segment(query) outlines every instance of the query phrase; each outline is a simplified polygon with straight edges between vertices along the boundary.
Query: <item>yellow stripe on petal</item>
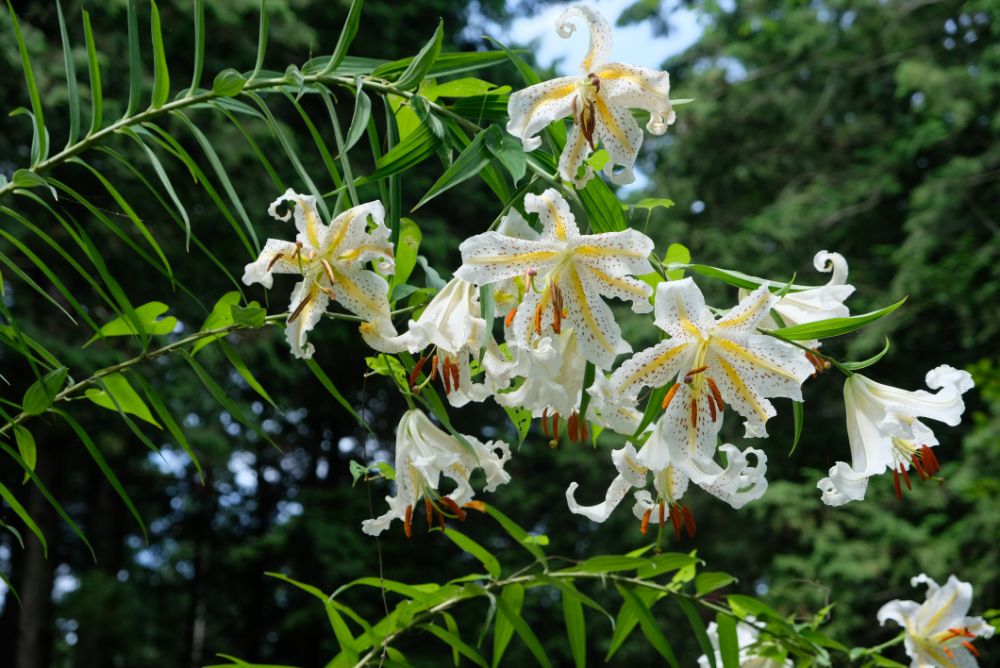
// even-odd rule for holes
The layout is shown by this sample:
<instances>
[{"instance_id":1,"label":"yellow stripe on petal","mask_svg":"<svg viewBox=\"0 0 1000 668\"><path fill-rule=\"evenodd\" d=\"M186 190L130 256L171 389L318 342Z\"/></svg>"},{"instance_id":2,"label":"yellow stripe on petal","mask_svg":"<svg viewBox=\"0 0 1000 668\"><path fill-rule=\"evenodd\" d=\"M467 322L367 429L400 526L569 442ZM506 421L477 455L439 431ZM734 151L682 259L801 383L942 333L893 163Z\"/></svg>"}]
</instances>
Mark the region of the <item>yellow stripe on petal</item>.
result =
<instances>
[{"instance_id":1,"label":"yellow stripe on petal","mask_svg":"<svg viewBox=\"0 0 1000 668\"><path fill-rule=\"evenodd\" d=\"M345 274L334 268L333 272L337 282L333 289L335 294L339 290L348 295L362 305L368 313L373 313L377 314L383 311L382 304L354 282ZM366 316L362 314L358 314L365 318Z\"/></svg>"},{"instance_id":2,"label":"yellow stripe on petal","mask_svg":"<svg viewBox=\"0 0 1000 668\"><path fill-rule=\"evenodd\" d=\"M567 238L567 233L565 223L555 204L550 198L544 197L544 200L549 213L553 220L555 234L558 240L565 241Z\"/></svg>"},{"instance_id":3,"label":"yellow stripe on petal","mask_svg":"<svg viewBox=\"0 0 1000 668\"><path fill-rule=\"evenodd\" d=\"M616 347L609 341L604 332L598 324L591 310L581 281L575 266L571 264L568 268L567 272L571 281L574 295L579 306L580 312L588 328L603 348L614 356Z\"/></svg>"},{"instance_id":4,"label":"yellow stripe on petal","mask_svg":"<svg viewBox=\"0 0 1000 668\"><path fill-rule=\"evenodd\" d=\"M344 218L327 247L327 249L337 249L343 240L350 226L353 222L356 215L352 209L343 214Z\"/></svg>"},{"instance_id":5,"label":"yellow stripe on petal","mask_svg":"<svg viewBox=\"0 0 1000 668\"><path fill-rule=\"evenodd\" d=\"M653 95L666 98L666 93L662 90L650 85L645 78L637 76L633 73L615 67L615 64L610 64L598 70L597 75L602 80L609 80L624 79L634 84L641 89Z\"/></svg>"},{"instance_id":6,"label":"yellow stripe on petal","mask_svg":"<svg viewBox=\"0 0 1000 668\"><path fill-rule=\"evenodd\" d=\"M576 88L576 83L572 83L556 88L542 95L531 107L525 118L527 119L526 124L533 117L539 108L546 103L558 99L575 92Z\"/></svg>"},{"instance_id":7,"label":"yellow stripe on petal","mask_svg":"<svg viewBox=\"0 0 1000 668\"><path fill-rule=\"evenodd\" d=\"M621 389L630 387L636 382L646 378L658 368L668 363L682 353L690 343L682 343L677 346L669 349L647 363L637 370L620 385Z\"/></svg>"},{"instance_id":8,"label":"yellow stripe on petal","mask_svg":"<svg viewBox=\"0 0 1000 668\"><path fill-rule=\"evenodd\" d=\"M499 255L474 255L464 259L464 264L471 265L483 265L496 264L500 265L525 262L542 262L555 259L560 253L553 251L534 251L521 254Z\"/></svg>"},{"instance_id":9,"label":"yellow stripe on petal","mask_svg":"<svg viewBox=\"0 0 1000 668\"><path fill-rule=\"evenodd\" d=\"M722 357L717 355L716 358L725 375L737 392L747 404L751 406L762 422L766 422L769 416L765 408L761 405L733 367Z\"/></svg>"},{"instance_id":10,"label":"yellow stripe on petal","mask_svg":"<svg viewBox=\"0 0 1000 668\"><path fill-rule=\"evenodd\" d=\"M771 297L770 291L761 291L757 299L754 303L752 307L746 310L741 314L731 319L725 318L716 325L721 329L736 327L741 325L757 316L760 309L767 304Z\"/></svg>"},{"instance_id":11,"label":"yellow stripe on petal","mask_svg":"<svg viewBox=\"0 0 1000 668\"><path fill-rule=\"evenodd\" d=\"M301 198L297 199L298 206L302 209L305 222L306 234L309 241L313 248L319 249L319 237L316 229L319 224L315 208L307 205L303 199Z\"/></svg>"},{"instance_id":12,"label":"yellow stripe on petal","mask_svg":"<svg viewBox=\"0 0 1000 668\"><path fill-rule=\"evenodd\" d=\"M611 113L602 96L599 93L595 98L596 107L598 115L603 123L623 148L626 153L632 153L633 151L631 144L624 132Z\"/></svg>"},{"instance_id":13,"label":"yellow stripe on petal","mask_svg":"<svg viewBox=\"0 0 1000 668\"><path fill-rule=\"evenodd\" d=\"M617 248L610 248L587 245L581 245L574 248L574 253L579 255L601 257L623 257L643 259L648 255L640 251Z\"/></svg>"},{"instance_id":14,"label":"yellow stripe on petal","mask_svg":"<svg viewBox=\"0 0 1000 668\"><path fill-rule=\"evenodd\" d=\"M648 297L648 293L646 292L647 284L643 283L635 283L620 277L612 276L598 269L588 266L587 268L599 282L611 287L616 288L630 294L634 295L638 298L644 299Z\"/></svg>"},{"instance_id":15,"label":"yellow stripe on petal","mask_svg":"<svg viewBox=\"0 0 1000 668\"><path fill-rule=\"evenodd\" d=\"M712 337L712 343L738 357L744 360L753 366L759 367L777 375L799 382L797 376L784 369L773 364L767 360L753 353L744 347L727 339L719 337Z\"/></svg>"}]
</instances>

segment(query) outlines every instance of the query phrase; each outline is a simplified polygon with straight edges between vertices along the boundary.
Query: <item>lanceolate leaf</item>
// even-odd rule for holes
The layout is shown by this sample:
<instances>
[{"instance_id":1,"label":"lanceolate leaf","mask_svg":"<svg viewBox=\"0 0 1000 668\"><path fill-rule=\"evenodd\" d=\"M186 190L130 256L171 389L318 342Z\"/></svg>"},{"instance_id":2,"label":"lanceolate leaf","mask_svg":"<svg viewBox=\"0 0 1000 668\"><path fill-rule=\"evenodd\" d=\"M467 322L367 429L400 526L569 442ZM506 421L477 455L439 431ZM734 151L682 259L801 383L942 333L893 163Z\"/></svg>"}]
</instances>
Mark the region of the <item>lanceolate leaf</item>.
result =
<instances>
[{"instance_id":1,"label":"lanceolate leaf","mask_svg":"<svg viewBox=\"0 0 1000 668\"><path fill-rule=\"evenodd\" d=\"M60 367L49 372L32 384L26 391L22 400L22 411L28 415L38 415L46 411L52 404L57 394L62 390L68 376L68 369Z\"/></svg>"},{"instance_id":2,"label":"lanceolate leaf","mask_svg":"<svg viewBox=\"0 0 1000 668\"><path fill-rule=\"evenodd\" d=\"M23 506L6 486L0 483L0 496L10 507L14 512L35 535L41 544L43 549L43 554L47 557L48 546L44 534L30 515Z\"/></svg>"},{"instance_id":3,"label":"lanceolate leaf","mask_svg":"<svg viewBox=\"0 0 1000 668\"><path fill-rule=\"evenodd\" d=\"M852 332L885 317L901 306L908 299L905 297L897 302L879 310L855 316L828 319L780 329L772 331L774 335L787 340L798 341L828 338Z\"/></svg>"},{"instance_id":4,"label":"lanceolate leaf","mask_svg":"<svg viewBox=\"0 0 1000 668\"><path fill-rule=\"evenodd\" d=\"M498 618L498 625L501 619L505 618L528 648L538 663L545 668L551 668L551 664L538 638L520 615L519 608L515 609L503 594L497 601ZM505 595L510 587L515 586L521 588L521 597L523 597L523 589L518 585L510 585L503 590ZM492 667L496 668L498 661L495 654Z\"/></svg>"},{"instance_id":5,"label":"lanceolate leaf","mask_svg":"<svg viewBox=\"0 0 1000 668\"><path fill-rule=\"evenodd\" d=\"M69 106L70 126L67 141L67 145L73 144L78 138L80 127L80 116L79 95L76 70L64 15L62 9L61 0L57 0L56 6L62 44L67 85L67 94Z\"/></svg>"},{"instance_id":6,"label":"lanceolate leaf","mask_svg":"<svg viewBox=\"0 0 1000 668\"><path fill-rule=\"evenodd\" d=\"M443 22L440 21L433 36L421 50L412 60L407 68L395 81L395 86L402 90L408 90L417 87L428 73L435 61L440 51L443 38ZM379 72L377 69L374 75L378 76Z\"/></svg>"},{"instance_id":7,"label":"lanceolate leaf","mask_svg":"<svg viewBox=\"0 0 1000 668\"><path fill-rule=\"evenodd\" d=\"M351 44L356 36L359 27L364 0L353 0L350 7L334 51L326 65L322 73L327 74L334 71L343 61Z\"/></svg>"},{"instance_id":8,"label":"lanceolate leaf","mask_svg":"<svg viewBox=\"0 0 1000 668\"><path fill-rule=\"evenodd\" d=\"M680 668L673 650L646 604L634 591L620 584L616 584L616 588L625 601L624 605L630 606L637 618L641 629L649 642L664 659L674 668Z\"/></svg>"},{"instance_id":9,"label":"lanceolate leaf","mask_svg":"<svg viewBox=\"0 0 1000 668\"><path fill-rule=\"evenodd\" d=\"M150 4L151 10L151 25L154 71L154 77L151 107L158 108L165 104L169 98L170 87L168 67L161 29L159 12L155 1L151 0Z\"/></svg>"},{"instance_id":10,"label":"lanceolate leaf","mask_svg":"<svg viewBox=\"0 0 1000 668\"><path fill-rule=\"evenodd\" d=\"M454 161L450 166L425 194L414 208L414 211L441 193L476 175L489 164L491 154L486 147L487 137L500 131L495 126L491 126L488 130L479 133Z\"/></svg>"},{"instance_id":11,"label":"lanceolate leaf","mask_svg":"<svg viewBox=\"0 0 1000 668\"><path fill-rule=\"evenodd\" d=\"M88 68L90 83L91 109L91 125L88 134L92 134L101 128L103 120L103 96L99 63L96 50L96 45L91 26L89 13L85 10L82 12L88 58Z\"/></svg>"},{"instance_id":12,"label":"lanceolate leaf","mask_svg":"<svg viewBox=\"0 0 1000 668\"><path fill-rule=\"evenodd\" d=\"M493 578L497 578L500 576L501 568L499 561L487 550L482 546L458 531L453 529L445 529L444 532L447 537L465 552L471 555L481 562L484 567Z\"/></svg>"},{"instance_id":13,"label":"lanceolate leaf","mask_svg":"<svg viewBox=\"0 0 1000 668\"><path fill-rule=\"evenodd\" d=\"M32 143L31 155L32 165L48 158L48 138L44 118L44 112L34 74L30 60L17 17L10 0L7 0L7 4L22 65L23 72L32 109L35 131Z\"/></svg>"},{"instance_id":14,"label":"lanceolate leaf","mask_svg":"<svg viewBox=\"0 0 1000 668\"><path fill-rule=\"evenodd\" d=\"M159 428L162 428L153 417L149 409L122 373L114 373L103 377L99 381L100 389L94 388L86 389L85 397L95 404L112 411L121 411L135 416Z\"/></svg>"},{"instance_id":15,"label":"lanceolate leaf","mask_svg":"<svg viewBox=\"0 0 1000 668\"><path fill-rule=\"evenodd\" d=\"M722 660L723 668L740 668L739 653L739 647L736 629L737 620L732 615L720 612L716 616L716 622L718 630L719 646L719 650Z\"/></svg>"},{"instance_id":16,"label":"lanceolate leaf","mask_svg":"<svg viewBox=\"0 0 1000 668\"><path fill-rule=\"evenodd\" d=\"M582 605L578 598L563 592L561 598L564 621L571 652L576 668L586 668L586 628Z\"/></svg>"}]
</instances>

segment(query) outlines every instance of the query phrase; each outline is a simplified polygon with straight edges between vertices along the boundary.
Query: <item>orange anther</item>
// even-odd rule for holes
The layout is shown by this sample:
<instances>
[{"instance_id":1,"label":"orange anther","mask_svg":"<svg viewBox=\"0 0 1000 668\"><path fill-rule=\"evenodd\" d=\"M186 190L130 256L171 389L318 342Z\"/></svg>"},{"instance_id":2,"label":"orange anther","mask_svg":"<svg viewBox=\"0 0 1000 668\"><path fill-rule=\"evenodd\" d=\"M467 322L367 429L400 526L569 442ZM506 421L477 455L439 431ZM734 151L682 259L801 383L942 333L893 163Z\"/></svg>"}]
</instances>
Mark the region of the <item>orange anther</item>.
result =
<instances>
[{"instance_id":1,"label":"orange anther","mask_svg":"<svg viewBox=\"0 0 1000 668\"><path fill-rule=\"evenodd\" d=\"M899 470L905 482L907 489L912 491L912 488L907 469L905 468L903 463L899 463Z\"/></svg>"},{"instance_id":2,"label":"orange anther","mask_svg":"<svg viewBox=\"0 0 1000 668\"><path fill-rule=\"evenodd\" d=\"M669 518L673 526L675 537L678 541L680 539L681 523L680 513L677 511L676 507L672 505L669 511Z\"/></svg>"},{"instance_id":3,"label":"orange anther","mask_svg":"<svg viewBox=\"0 0 1000 668\"><path fill-rule=\"evenodd\" d=\"M580 421L580 441L584 443L589 440L589 436L587 423L585 419L581 418Z\"/></svg>"},{"instance_id":4,"label":"orange anther","mask_svg":"<svg viewBox=\"0 0 1000 668\"><path fill-rule=\"evenodd\" d=\"M412 505L408 505L405 510L404 527L404 533L407 538L412 538L412 517L413 509Z\"/></svg>"},{"instance_id":5,"label":"orange anther","mask_svg":"<svg viewBox=\"0 0 1000 668\"><path fill-rule=\"evenodd\" d=\"M477 500L473 500L463 504L463 508L473 509L483 513L487 512L485 503L481 501Z\"/></svg>"},{"instance_id":6,"label":"orange anther","mask_svg":"<svg viewBox=\"0 0 1000 668\"><path fill-rule=\"evenodd\" d=\"M452 390L450 368L450 359L445 356L442 366L441 372L442 380L446 394L450 394Z\"/></svg>"},{"instance_id":7,"label":"orange anther","mask_svg":"<svg viewBox=\"0 0 1000 668\"><path fill-rule=\"evenodd\" d=\"M697 402L697 398L692 397L690 407L690 420L692 428L697 428L697 419L698 415Z\"/></svg>"},{"instance_id":8,"label":"orange anther","mask_svg":"<svg viewBox=\"0 0 1000 668\"><path fill-rule=\"evenodd\" d=\"M447 496L441 497L442 503L450 509L456 516L459 520L464 522L466 518L466 513L454 500Z\"/></svg>"},{"instance_id":9,"label":"orange anther","mask_svg":"<svg viewBox=\"0 0 1000 668\"><path fill-rule=\"evenodd\" d=\"M559 441L559 419L560 417L558 413L555 413L552 418L552 437L554 441Z\"/></svg>"},{"instance_id":10,"label":"orange anther","mask_svg":"<svg viewBox=\"0 0 1000 668\"><path fill-rule=\"evenodd\" d=\"M897 469L893 469L893 483L896 495L899 500L903 500L903 496L901 488L900 479L899 473Z\"/></svg>"},{"instance_id":11,"label":"orange anther","mask_svg":"<svg viewBox=\"0 0 1000 668\"><path fill-rule=\"evenodd\" d=\"M640 532L642 535L646 535L651 516L652 509L646 509L642 517L640 528Z\"/></svg>"},{"instance_id":12,"label":"orange anther","mask_svg":"<svg viewBox=\"0 0 1000 668\"><path fill-rule=\"evenodd\" d=\"M425 508L426 520L428 529L432 528L433 520L433 506L431 500L425 496L424 498L425 504Z\"/></svg>"},{"instance_id":13,"label":"orange anther","mask_svg":"<svg viewBox=\"0 0 1000 668\"><path fill-rule=\"evenodd\" d=\"M439 359L437 354L435 353L432 358L432 366L429 379L431 383L436 379L438 373Z\"/></svg>"},{"instance_id":14,"label":"orange anther","mask_svg":"<svg viewBox=\"0 0 1000 668\"><path fill-rule=\"evenodd\" d=\"M542 430L543 434L547 437L551 436L549 428L548 421L547 408L543 409L543 413L541 417Z\"/></svg>"},{"instance_id":15,"label":"orange anther","mask_svg":"<svg viewBox=\"0 0 1000 668\"><path fill-rule=\"evenodd\" d=\"M408 377L408 383L411 389L416 389L416 380L425 364L429 359L425 356L421 356L415 364Z\"/></svg>"},{"instance_id":16,"label":"orange anther","mask_svg":"<svg viewBox=\"0 0 1000 668\"><path fill-rule=\"evenodd\" d=\"M687 533L690 538L694 538L696 531L696 525L691 511L685 506L681 506L681 510L682 510L685 528Z\"/></svg>"},{"instance_id":17,"label":"orange anther","mask_svg":"<svg viewBox=\"0 0 1000 668\"><path fill-rule=\"evenodd\" d=\"M970 641L964 641L960 644L976 657L980 657L980 653Z\"/></svg>"},{"instance_id":18,"label":"orange anther","mask_svg":"<svg viewBox=\"0 0 1000 668\"><path fill-rule=\"evenodd\" d=\"M706 377L706 382L716 403L717 407L720 412L725 408L725 402L724 402L720 391L714 379L710 377Z\"/></svg>"},{"instance_id":19,"label":"orange anther","mask_svg":"<svg viewBox=\"0 0 1000 668\"><path fill-rule=\"evenodd\" d=\"M542 305L540 302L536 307L534 315L534 330L537 335L541 335L542 331Z\"/></svg>"},{"instance_id":20,"label":"orange anther","mask_svg":"<svg viewBox=\"0 0 1000 668\"><path fill-rule=\"evenodd\" d=\"M270 271L275 263L280 259L283 258L283 254L279 252L274 255L266 267L266 271Z\"/></svg>"},{"instance_id":21,"label":"orange anther","mask_svg":"<svg viewBox=\"0 0 1000 668\"><path fill-rule=\"evenodd\" d=\"M671 402L674 396L677 392L680 386L680 385L675 383L669 390L665 396L662 403L662 407L665 411Z\"/></svg>"},{"instance_id":22,"label":"orange anther","mask_svg":"<svg viewBox=\"0 0 1000 668\"><path fill-rule=\"evenodd\" d=\"M692 381L694 376L705 371L709 367L705 366L701 366L690 370L685 374L684 378L684 382L690 384Z\"/></svg>"},{"instance_id":23,"label":"orange anther","mask_svg":"<svg viewBox=\"0 0 1000 668\"><path fill-rule=\"evenodd\" d=\"M458 363L452 360L450 367L451 372L452 376L452 386L453 390L458 390L460 386L460 373Z\"/></svg>"},{"instance_id":24,"label":"orange anther","mask_svg":"<svg viewBox=\"0 0 1000 668\"><path fill-rule=\"evenodd\" d=\"M715 422L717 418L717 412L714 398L710 393L707 397L707 402L709 407L710 413L710 418L712 422Z\"/></svg>"},{"instance_id":25,"label":"orange anther","mask_svg":"<svg viewBox=\"0 0 1000 668\"><path fill-rule=\"evenodd\" d=\"M661 528L665 525L665 503L661 501L659 504L659 524Z\"/></svg>"},{"instance_id":26,"label":"orange anther","mask_svg":"<svg viewBox=\"0 0 1000 668\"><path fill-rule=\"evenodd\" d=\"M515 306L509 310L504 320L505 327L509 328L511 325L516 315L518 308L515 304Z\"/></svg>"},{"instance_id":27,"label":"orange anther","mask_svg":"<svg viewBox=\"0 0 1000 668\"><path fill-rule=\"evenodd\" d=\"M578 429L578 415L574 411L567 421L567 429L569 437L572 442L577 442L579 434Z\"/></svg>"},{"instance_id":28,"label":"orange anther","mask_svg":"<svg viewBox=\"0 0 1000 668\"><path fill-rule=\"evenodd\" d=\"M332 267L328 261L324 258L325 259L321 259L321 264L328 279L332 285L336 283Z\"/></svg>"}]
</instances>

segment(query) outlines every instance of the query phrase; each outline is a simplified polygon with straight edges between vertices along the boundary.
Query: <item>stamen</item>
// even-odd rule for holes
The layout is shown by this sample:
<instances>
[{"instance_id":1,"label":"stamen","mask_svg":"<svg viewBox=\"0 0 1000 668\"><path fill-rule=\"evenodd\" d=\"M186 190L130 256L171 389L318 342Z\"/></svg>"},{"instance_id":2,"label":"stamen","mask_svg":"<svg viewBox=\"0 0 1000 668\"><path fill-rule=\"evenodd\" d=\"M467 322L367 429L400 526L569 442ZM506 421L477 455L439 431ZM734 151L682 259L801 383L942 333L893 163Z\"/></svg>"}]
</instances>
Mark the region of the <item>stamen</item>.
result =
<instances>
[{"instance_id":1,"label":"stamen","mask_svg":"<svg viewBox=\"0 0 1000 668\"><path fill-rule=\"evenodd\" d=\"M405 510L404 527L404 531L406 538L412 538L412 517L413 509L412 505L408 505Z\"/></svg>"},{"instance_id":2,"label":"stamen","mask_svg":"<svg viewBox=\"0 0 1000 668\"><path fill-rule=\"evenodd\" d=\"M578 432L578 416L576 412L572 413L567 422L567 429L569 437L572 442L577 442L579 433Z\"/></svg>"},{"instance_id":3,"label":"stamen","mask_svg":"<svg viewBox=\"0 0 1000 668\"><path fill-rule=\"evenodd\" d=\"M266 267L266 271L270 271L276 262L284 257L282 253L279 252L274 255Z\"/></svg>"},{"instance_id":4,"label":"stamen","mask_svg":"<svg viewBox=\"0 0 1000 668\"><path fill-rule=\"evenodd\" d=\"M429 378L430 382L432 382L436 379L438 372L438 363L439 361L437 353L435 353L432 358L432 366Z\"/></svg>"},{"instance_id":5,"label":"stamen","mask_svg":"<svg viewBox=\"0 0 1000 668\"><path fill-rule=\"evenodd\" d=\"M552 432L554 441L559 441L559 420L560 418L559 413L555 413L552 418Z\"/></svg>"},{"instance_id":6,"label":"stamen","mask_svg":"<svg viewBox=\"0 0 1000 668\"><path fill-rule=\"evenodd\" d=\"M446 530L445 522L443 513L439 511L436 513L439 526L442 531Z\"/></svg>"},{"instance_id":7,"label":"stamen","mask_svg":"<svg viewBox=\"0 0 1000 668\"><path fill-rule=\"evenodd\" d=\"M908 472L903 463L899 463L899 470L902 475L906 485L907 489L908 490L912 491L912 486L908 474Z\"/></svg>"},{"instance_id":8,"label":"stamen","mask_svg":"<svg viewBox=\"0 0 1000 668\"><path fill-rule=\"evenodd\" d=\"M335 294L331 287L319 286L319 289L331 299L336 299Z\"/></svg>"},{"instance_id":9,"label":"stamen","mask_svg":"<svg viewBox=\"0 0 1000 668\"><path fill-rule=\"evenodd\" d=\"M467 514L454 500L447 496L441 498L442 503L448 507L456 516L460 521L464 522L466 518Z\"/></svg>"},{"instance_id":10,"label":"stamen","mask_svg":"<svg viewBox=\"0 0 1000 668\"><path fill-rule=\"evenodd\" d=\"M542 323L541 325L542 317L542 306L541 302L535 307L534 320L534 330L536 334L540 336L542 332Z\"/></svg>"},{"instance_id":11,"label":"stamen","mask_svg":"<svg viewBox=\"0 0 1000 668\"><path fill-rule=\"evenodd\" d=\"M661 501L659 504L659 524L661 528L665 525L665 502Z\"/></svg>"},{"instance_id":12,"label":"stamen","mask_svg":"<svg viewBox=\"0 0 1000 668\"><path fill-rule=\"evenodd\" d=\"M980 653L978 650L971 642L967 641L962 641L961 645L976 657L980 657Z\"/></svg>"},{"instance_id":13,"label":"stamen","mask_svg":"<svg viewBox=\"0 0 1000 668\"><path fill-rule=\"evenodd\" d=\"M306 296L296 307L287 321L287 324L291 324L297 319L309 302L311 302L314 297L314 293L310 290Z\"/></svg>"},{"instance_id":14,"label":"stamen","mask_svg":"<svg viewBox=\"0 0 1000 668\"><path fill-rule=\"evenodd\" d=\"M585 418L580 418L580 435L581 433L580 442L585 443L589 440L589 436L587 422Z\"/></svg>"},{"instance_id":15,"label":"stamen","mask_svg":"<svg viewBox=\"0 0 1000 668\"><path fill-rule=\"evenodd\" d=\"M543 409L543 413L541 419L543 436L550 437L551 435L548 424L547 408Z\"/></svg>"},{"instance_id":16,"label":"stamen","mask_svg":"<svg viewBox=\"0 0 1000 668\"><path fill-rule=\"evenodd\" d=\"M947 647L943 647L941 648L948 657L953 660L955 659L955 656L951 649Z\"/></svg>"},{"instance_id":17,"label":"stamen","mask_svg":"<svg viewBox=\"0 0 1000 668\"><path fill-rule=\"evenodd\" d=\"M463 508L472 509L482 513L486 513L486 505L484 502L477 500L473 500L463 504Z\"/></svg>"},{"instance_id":18,"label":"stamen","mask_svg":"<svg viewBox=\"0 0 1000 668\"><path fill-rule=\"evenodd\" d=\"M681 523L680 513L679 513L674 505L671 505L669 512L669 518L673 526L675 537L678 541L680 539Z\"/></svg>"},{"instance_id":19,"label":"stamen","mask_svg":"<svg viewBox=\"0 0 1000 668\"><path fill-rule=\"evenodd\" d=\"M426 519L428 530L432 528L433 522L433 506L430 498L425 496L424 498L425 504L425 509Z\"/></svg>"},{"instance_id":20,"label":"stamen","mask_svg":"<svg viewBox=\"0 0 1000 668\"><path fill-rule=\"evenodd\" d=\"M925 468L930 475L940 471L940 465L932 449L926 445L922 445L920 452Z\"/></svg>"},{"instance_id":21,"label":"stamen","mask_svg":"<svg viewBox=\"0 0 1000 668\"><path fill-rule=\"evenodd\" d=\"M586 110L581 115L581 121L580 128L590 146L591 150L595 150L595 145L593 140L593 136L596 126L596 121L595 104L593 100L587 101Z\"/></svg>"},{"instance_id":22,"label":"stamen","mask_svg":"<svg viewBox=\"0 0 1000 668\"><path fill-rule=\"evenodd\" d=\"M331 285L335 284L335 280L333 271L332 267L328 261L324 258L320 260L320 261L326 275L331 284Z\"/></svg>"},{"instance_id":23,"label":"stamen","mask_svg":"<svg viewBox=\"0 0 1000 668\"><path fill-rule=\"evenodd\" d=\"M694 376L707 370L708 366L702 366L690 370L685 374L684 379L684 383L690 384L693 380Z\"/></svg>"},{"instance_id":24,"label":"stamen","mask_svg":"<svg viewBox=\"0 0 1000 668\"><path fill-rule=\"evenodd\" d=\"M921 480L924 481L928 480L930 476L926 472L917 454L915 452L911 457L911 462L918 474Z\"/></svg>"},{"instance_id":25,"label":"stamen","mask_svg":"<svg viewBox=\"0 0 1000 668\"><path fill-rule=\"evenodd\" d=\"M697 428L698 417L697 400L696 396L691 398L690 413L690 420L692 428L698 429Z\"/></svg>"},{"instance_id":26,"label":"stamen","mask_svg":"<svg viewBox=\"0 0 1000 668\"><path fill-rule=\"evenodd\" d=\"M665 411L671 402L674 396L677 392L680 386L679 384L675 383L669 390L665 396L662 403L662 407Z\"/></svg>"},{"instance_id":27,"label":"stamen","mask_svg":"<svg viewBox=\"0 0 1000 668\"><path fill-rule=\"evenodd\" d=\"M706 376L705 380L710 390L720 412L724 411L725 405L721 393L714 379Z\"/></svg>"},{"instance_id":28,"label":"stamen","mask_svg":"<svg viewBox=\"0 0 1000 668\"><path fill-rule=\"evenodd\" d=\"M899 500L903 499L902 491L901 489L899 473L897 469L893 469L893 483L896 495Z\"/></svg>"},{"instance_id":29,"label":"stamen","mask_svg":"<svg viewBox=\"0 0 1000 668\"><path fill-rule=\"evenodd\" d=\"M685 506L680 506L683 514L685 528L687 533L690 538L694 538L696 531L696 525L691 511Z\"/></svg>"},{"instance_id":30,"label":"stamen","mask_svg":"<svg viewBox=\"0 0 1000 668\"><path fill-rule=\"evenodd\" d=\"M597 74L593 73L588 73L588 77L595 90L595 93L600 91L600 79Z\"/></svg>"},{"instance_id":31,"label":"stamen","mask_svg":"<svg viewBox=\"0 0 1000 668\"><path fill-rule=\"evenodd\" d=\"M714 398L711 394L707 394L707 402L709 407L710 413L710 418L713 423L717 420L717 412Z\"/></svg>"},{"instance_id":32,"label":"stamen","mask_svg":"<svg viewBox=\"0 0 1000 668\"><path fill-rule=\"evenodd\" d=\"M518 308L519 307L515 305L514 307L510 309L505 318L504 323L505 327L509 328L511 325L516 315Z\"/></svg>"},{"instance_id":33,"label":"stamen","mask_svg":"<svg viewBox=\"0 0 1000 668\"><path fill-rule=\"evenodd\" d=\"M640 528L640 533L645 536L649 528L648 527L650 520L652 509L647 508L644 513L642 517Z\"/></svg>"},{"instance_id":34,"label":"stamen","mask_svg":"<svg viewBox=\"0 0 1000 668\"><path fill-rule=\"evenodd\" d=\"M460 373L458 363L454 361L451 361L450 366L450 371L452 375L452 386L453 390L457 391L460 386Z\"/></svg>"},{"instance_id":35,"label":"stamen","mask_svg":"<svg viewBox=\"0 0 1000 668\"><path fill-rule=\"evenodd\" d=\"M411 390L416 390L416 380L428 359L427 357L422 355L418 360L411 371L408 378L408 383Z\"/></svg>"},{"instance_id":36,"label":"stamen","mask_svg":"<svg viewBox=\"0 0 1000 668\"><path fill-rule=\"evenodd\" d=\"M445 358L442 364L442 371L441 369L442 380L446 394L450 394L452 391L450 369L450 359L446 357Z\"/></svg>"}]
</instances>

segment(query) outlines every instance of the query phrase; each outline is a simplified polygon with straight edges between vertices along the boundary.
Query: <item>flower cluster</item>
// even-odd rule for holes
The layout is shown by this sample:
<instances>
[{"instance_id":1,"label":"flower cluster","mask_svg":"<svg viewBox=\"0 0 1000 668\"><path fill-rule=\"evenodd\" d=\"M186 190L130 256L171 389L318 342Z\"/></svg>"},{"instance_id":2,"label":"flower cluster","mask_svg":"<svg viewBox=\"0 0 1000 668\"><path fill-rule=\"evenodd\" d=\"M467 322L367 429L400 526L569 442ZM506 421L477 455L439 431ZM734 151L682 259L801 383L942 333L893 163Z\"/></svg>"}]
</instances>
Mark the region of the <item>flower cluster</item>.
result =
<instances>
[{"instance_id":1,"label":"flower cluster","mask_svg":"<svg viewBox=\"0 0 1000 668\"><path fill-rule=\"evenodd\" d=\"M334 301L359 319L361 337L378 352L418 354L402 389L411 403L431 384L440 385L451 407L492 399L501 406L530 412L553 446L565 435L572 441L587 441L598 428L620 433L626 444L610 453L616 474L599 504L581 505L575 481L565 491L570 511L603 523L631 491L643 534L652 522L694 535L694 515L681 499L692 484L738 509L766 492L767 453L719 440L727 413L742 420L744 439L766 439L776 397L802 403L802 383L835 365L847 375L844 388L851 462L837 462L819 485L825 503L836 506L864 496L869 478L891 470L897 494L912 486L909 471L926 480L937 473L936 439L921 417L957 425L965 408L961 396L974 385L968 373L944 365L926 374L930 391L909 392L875 382L822 354L819 339L782 333L851 316L845 302L855 289L847 283L847 262L838 254L820 250L814 257L815 269L832 275L825 286L782 285L740 274L743 290L731 308L710 307L693 278L673 278L657 257L652 239L634 229L594 234L583 232L566 196L595 176L586 159L599 145L611 156L604 173L614 182L629 183L643 134L629 109L649 112L648 131L661 135L674 120L667 73L610 62L610 27L598 13L584 7L571 7L556 22L560 36L570 37L579 18L589 26L590 46L578 76L560 77L511 94L507 129L531 152L541 146L540 132L569 115L574 122L558 164L562 184L516 201L498 227L461 242L461 267L400 333L392 322L387 275L393 271L393 252L380 201L349 208L324 225L312 197L289 190L271 205L270 214L282 222L293 216L298 233L294 241L268 240L260 256L246 267L243 281L271 287L274 273L299 274L289 308L286 335L294 356L308 358L315 350L305 339ZM396 490L386 514L364 523L366 533L377 534L399 518L409 536L415 504L424 498L428 523L465 515L462 506L474 498L469 476L476 467L486 471L488 492L510 479L503 467L511 455L509 445L456 434L439 405L427 403L447 432L413 405L398 424L396 448ZM626 302L634 314L652 314L660 341L633 355L609 301ZM450 477L458 487L448 495L437 491L441 476Z\"/></svg>"}]
</instances>

